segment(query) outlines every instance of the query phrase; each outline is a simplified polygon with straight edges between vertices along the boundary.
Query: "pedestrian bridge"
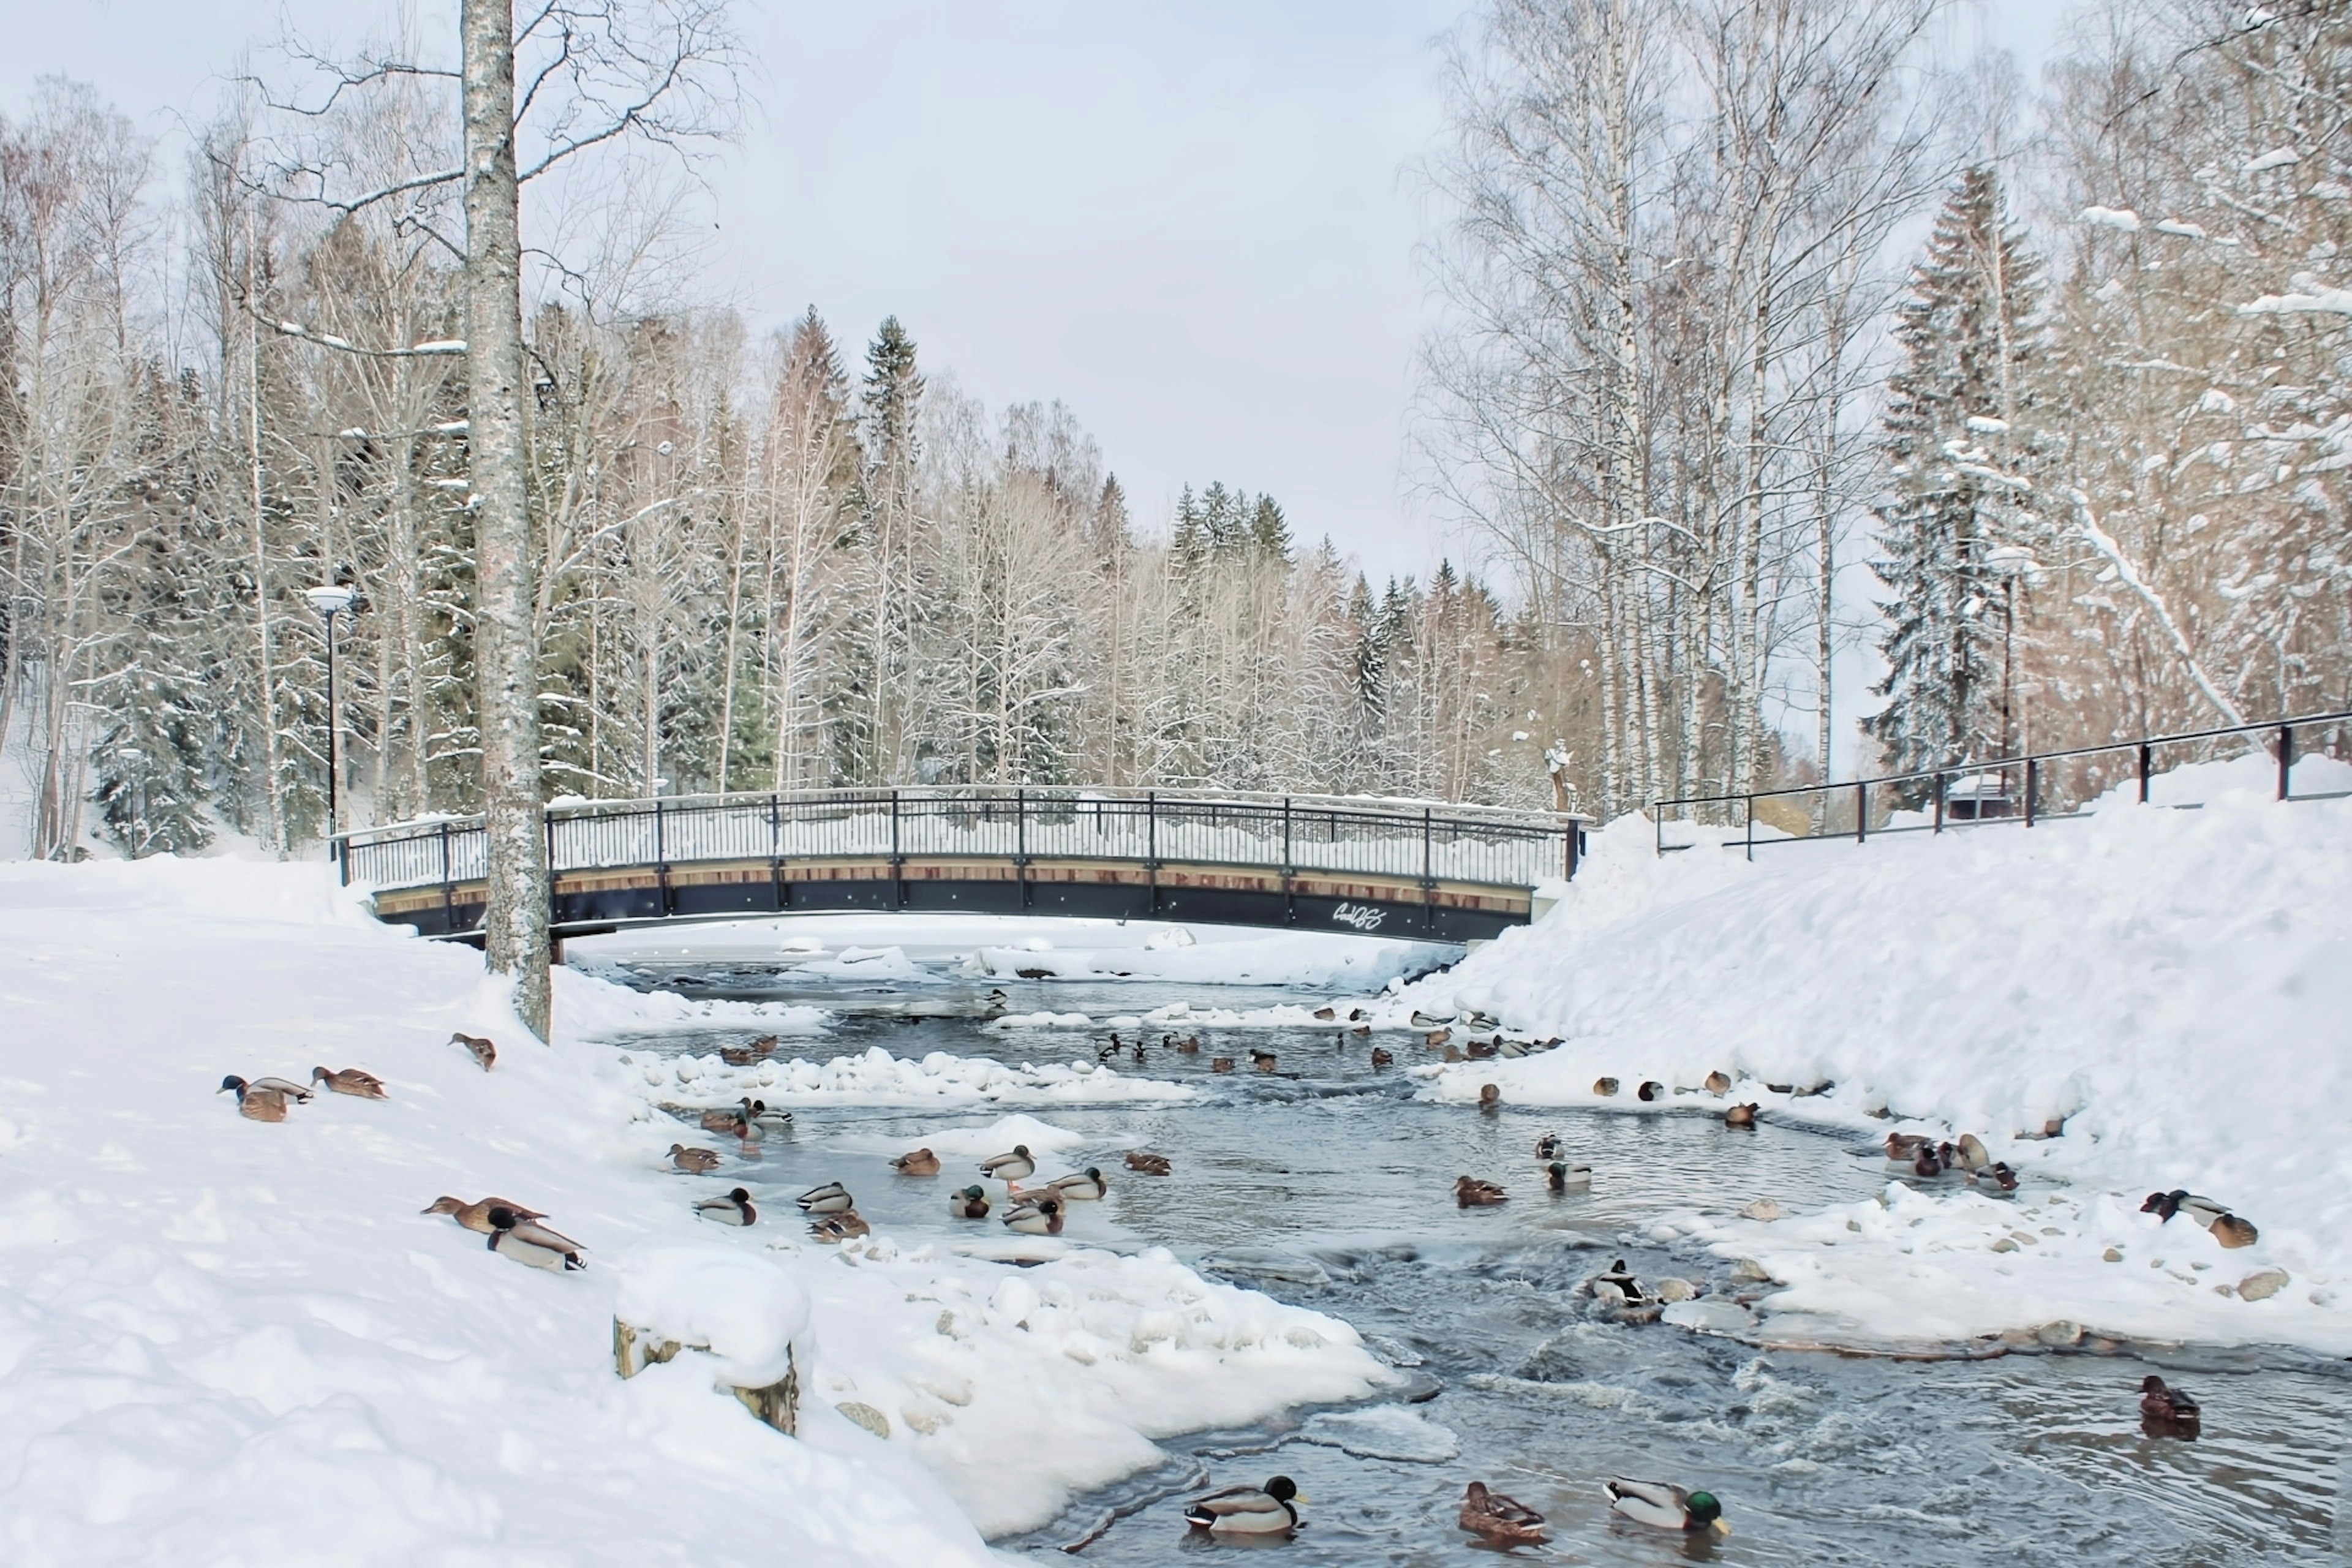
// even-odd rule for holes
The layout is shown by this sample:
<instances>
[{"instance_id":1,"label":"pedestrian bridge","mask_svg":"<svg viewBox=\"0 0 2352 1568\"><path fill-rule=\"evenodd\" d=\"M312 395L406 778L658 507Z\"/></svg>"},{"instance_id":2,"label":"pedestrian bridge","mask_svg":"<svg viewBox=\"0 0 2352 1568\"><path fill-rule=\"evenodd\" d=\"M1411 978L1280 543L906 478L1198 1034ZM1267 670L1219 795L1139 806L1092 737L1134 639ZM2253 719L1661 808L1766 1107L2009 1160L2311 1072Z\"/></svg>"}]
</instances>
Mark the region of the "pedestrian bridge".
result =
<instances>
[{"instance_id":1,"label":"pedestrian bridge","mask_svg":"<svg viewBox=\"0 0 2352 1568\"><path fill-rule=\"evenodd\" d=\"M1450 942L1488 938L1531 919L1536 885L1573 876L1582 842L1579 818L1549 813L1360 797L1278 796L1189 791L981 786L805 792L557 804L546 811L555 933L573 936L656 923L839 910L898 910L1160 920L1347 931ZM369 889L378 918L434 936L478 941L486 899L484 836L479 817L447 817L362 829L338 837L343 881Z\"/></svg>"}]
</instances>

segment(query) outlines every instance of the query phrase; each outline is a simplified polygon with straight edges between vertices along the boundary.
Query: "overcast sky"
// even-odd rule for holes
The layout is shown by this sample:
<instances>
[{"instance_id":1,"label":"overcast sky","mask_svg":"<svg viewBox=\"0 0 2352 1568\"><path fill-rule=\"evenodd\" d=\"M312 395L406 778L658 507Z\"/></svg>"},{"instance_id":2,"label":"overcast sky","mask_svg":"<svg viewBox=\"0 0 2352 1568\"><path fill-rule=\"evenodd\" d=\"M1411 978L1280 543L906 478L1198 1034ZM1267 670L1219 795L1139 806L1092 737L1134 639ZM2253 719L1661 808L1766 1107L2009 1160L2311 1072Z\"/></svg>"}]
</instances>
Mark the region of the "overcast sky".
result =
<instances>
[{"instance_id":1,"label":"overcast sky","mask_svg":"<svg viewBox=\"0 0 2352 1568\"><path fill-rule=\"evenodd\" d=\"M908 324L923 356L989 404L1060 397L1097 437L1143 523L1163 523L1180 485L1216 479L1279 497L1300 537L1330 536L1376 574L1424 571L1459 543L1412 491L1403 463L1415 342L1433 313L1413 254L1424 223L1410 166L1433 148L1442 125L1435 40L1463 10L1459 0L1186 0L1150 5L1087 0L858 0L847 5L752 0L742 7L761 110L718 168L710 282L764 328L814 302L854 353L888 312ZM281 9L308 31L353 36L394 13L386 0L0 0L0 110L16 110L35 76L58 72L92 80L122 109L168 136L176 115L200 114L241 48L276 37ZM2066 0L1994 0L1990 27L2032 68Z\"/></svg>"}]
</instances>

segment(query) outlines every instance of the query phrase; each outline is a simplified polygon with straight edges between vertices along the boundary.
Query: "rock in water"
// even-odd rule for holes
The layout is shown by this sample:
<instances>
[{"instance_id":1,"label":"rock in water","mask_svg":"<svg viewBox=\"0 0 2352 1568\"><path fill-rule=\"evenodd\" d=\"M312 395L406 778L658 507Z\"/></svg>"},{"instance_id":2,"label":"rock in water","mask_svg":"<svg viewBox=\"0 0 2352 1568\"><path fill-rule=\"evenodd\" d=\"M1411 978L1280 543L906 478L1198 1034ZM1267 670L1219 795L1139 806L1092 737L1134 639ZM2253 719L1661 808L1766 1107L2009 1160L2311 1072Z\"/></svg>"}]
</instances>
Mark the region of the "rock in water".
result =
<instances>
[{"instance_id":1,"label":"rock in water","mask_svg":"<svg viewBox=\"0 0 2352 1568\"><path fill-rule=\"evenodd\" d=\"M1785 1216L1786 1210L1770 1197L1760 1197L1742 1207L1738 1212L1741 1217L1765 1222L1776 1221Z\"/></svg>"}]
</instances>

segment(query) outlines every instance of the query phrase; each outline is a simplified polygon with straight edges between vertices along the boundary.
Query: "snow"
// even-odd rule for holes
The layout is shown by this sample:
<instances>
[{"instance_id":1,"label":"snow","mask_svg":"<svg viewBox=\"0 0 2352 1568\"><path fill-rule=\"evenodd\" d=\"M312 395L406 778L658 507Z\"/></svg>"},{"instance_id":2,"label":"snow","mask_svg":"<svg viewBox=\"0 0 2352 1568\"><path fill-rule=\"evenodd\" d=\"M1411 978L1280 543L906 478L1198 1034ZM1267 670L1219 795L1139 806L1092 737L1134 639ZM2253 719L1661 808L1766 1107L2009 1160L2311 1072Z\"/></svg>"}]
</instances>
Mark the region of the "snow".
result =
<instances>
[{"instance_id":1,"label":"snow","mask_svg":"<svg viewBox=\"0 0 2352 1568\"><path fill-rule=\"evenodd\" d=\"M877 1045L856 1056L831 1058L821 1063L801 1058L763 1060L749 1067L730 1067L717 1054L663 1055L638 1048L618 1054L619 1081L655 1103L706 1108L735 1105L744 1097L763 1100L772 1106L822 1105L916 1106L944 1104L1093 1104L1181 1101L1195 1096L1192 1089L1165 1080L1123 1076L1109 1067L1087 1062L1010 1065L988 1058L934 1052L918 1060L898 1058Z\"/></svg>"},{"instance_id":2,"label":"snow","mask_svg":"<svg viewBox=\"0 0 2352 1568\"><path fill-rule=\"evenodd\" d=\"M1500 1018L1511 1035L1565 1041L1552 1052L1444 1068L1429 1093L1465 1100L1493 1081L1507 1101L1635 1110L1638 1102L1593 1095L1599 1076L1677 1086L1664 1109L1718 1117L1727 1103L1754 1100L1774 1119L1843 1129L1858 1147L1894 1131L1977 1133L2024 1179L2015 1198L1994 1200L1951 1178L1925 1184L1895 1166L1882 1197L1767 1223L1738 1216L1750 1193L1725 1191L1719 1207L1667 1222L1658 1234L1759 1262L1780 1288L1762 1301L1762 1337L1859 1344L2047 1331L2053 1323L2138 1340L2294 1343L2332 1354L2352 1353L2352 1190L2335 1139L2304 1120L2352 1092L2352 801L2273 802L2275 763L2260 754L2158 775L2147 807L2128 784L2074 820L1773 848L1750 865L1707 828L1688 853L1654 857L1647 821L1629 817L1597 834L1572 894L1544 919L1379 1002L1382 1024L1475 1007ZM2189 1220L2139 1213L2146 1193L2177 1188L2213 1195L2260 1227L2256 1245L2229 1251ZM2299 794L2352 788L2352 767L2315 756L2296 764ZM2290 1283L2252 1301L2238 1288L2273 1268ZM1716 1068L1739 1081L1720 1100L1693 1088Z\"/></svg>"},{"instance_id":3,"label":"snow","mask_svg":"<svg viewBox=\"0 0 2352 1568\"><path fill-rule=\"evenodd\" d=\"M1302 1441L1337 1447L1358 1457L1425 1463L1442 1463L1458 1457L1461 1448L1457 1433L1401 1405L1377 1405L1363 1409L1318 1413L1307 1419L1297 1435Z\"/></svg>"},{"instance_id":4,"label":"snow","mask_svg":"<svg viewBox=\"0 0 2352 1568\"><path fill-rule=\"evenodd\" d=\"M781 1220L723 1234L695 1219L690 1202L728 1185L659 1169L680 1124L653 1109L614 1048L582 1038L615 1019L775 1027L792 1016L731 1015L560 974L553 1046L530 1042L474 952L378 926L321 866L165 860L0 865L0 991L9 1008L0 1073L0 1559L10 1563L643 1563L976 1565L992 1561L980 1533L1043 1520L1075 1491L1160 1462L1160 1436L1372 1394L1392 1379L1339 1321L1205 1279L1163 1253L1127 1258L1068 1244L1035 1268L872 1244L824 1248ZM517 1267L446 1217L418 1213L441 1194L524 1202L584 1247L583 1273ZM306 1079L317 1064L366 1067L389 1082L386 1102L322 1093L277 1126L243 1120L216 1088L224 1072ZM803 1359L798 1436L765 1427L719 1385L772 1373L787 1343ZM616 1312L712 1347L620 1380L612 1363ZM499 1042L492 1072L447 1042L457 1028ZM847 1404L887 1415L887 1439L835 1408Z\"/></svg>"},{"instance_id":5,"label":"snow","mask_svg":"<svg viewBox=\"0 0 2352 1568\"><path fill-rule=\"evenodd\" d=\"M2098 205L2090 205L2084 208L2079 216L2080 221L2088 225L2111 228L2124 232L2137 232L2141 226L2141 222L2137 214L2129 209L2117 209Z\"/></svg>"},{"instance_id":6,"label":"snow","mask_svg":"<svg viewBox=\"0 0 2352 1568\"><path fill-rule=\"evenodd\" d=\"M2285 294L2263 296L2252 302L2237 307L2240 315L2283 314L2352 314L2352 289L2326 284L2309 273L2298 273L2291 279L2293 291Z\"/></svg>"},{"instance_id":7,"label":"snow","mask_svg":"<svg viewBox=\"0 0 2352 1568\"><path fill-rule=\"evenodd\" d=\"M566 967L553 970L556 1006L565 1031L583 1038L671 1028L707 1029L715 1026L736 1026L751 1032L786 1037L823 1036L830 1026L834 1016L826 1009L810 1005L692 998L661 990L641 992L577 969Z\"/></svg>"}]
</instances>

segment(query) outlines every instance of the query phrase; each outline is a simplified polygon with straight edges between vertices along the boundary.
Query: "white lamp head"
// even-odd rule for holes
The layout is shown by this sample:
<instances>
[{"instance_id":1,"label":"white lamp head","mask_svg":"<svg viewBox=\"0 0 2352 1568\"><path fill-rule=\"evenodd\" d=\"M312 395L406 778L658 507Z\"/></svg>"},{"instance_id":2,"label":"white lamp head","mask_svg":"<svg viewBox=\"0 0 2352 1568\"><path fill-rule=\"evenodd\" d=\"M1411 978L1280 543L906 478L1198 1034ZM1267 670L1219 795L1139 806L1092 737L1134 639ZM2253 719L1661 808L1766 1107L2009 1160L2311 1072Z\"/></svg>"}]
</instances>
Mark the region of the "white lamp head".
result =
<instances>
[{"instance_id":1,"label":"white lamp head","mask_svg":"<svg viewBox=\"0 0 2352 1568\"><path fill-rule=\"evenodd\" d=\"M320 616L329 617L350 607L355 596L355 590L349 585L320 585L305 591L305 596Z\"/></svg>"}]
</instances>

